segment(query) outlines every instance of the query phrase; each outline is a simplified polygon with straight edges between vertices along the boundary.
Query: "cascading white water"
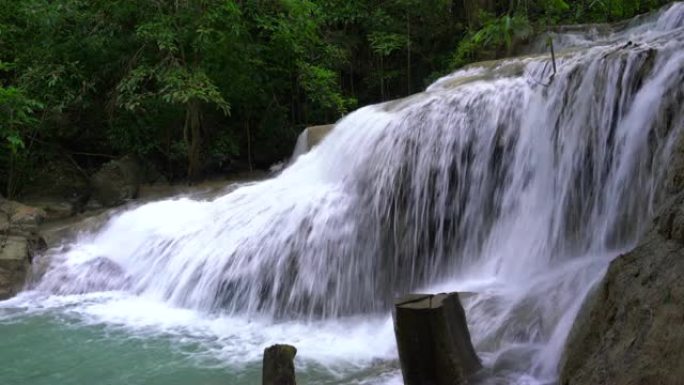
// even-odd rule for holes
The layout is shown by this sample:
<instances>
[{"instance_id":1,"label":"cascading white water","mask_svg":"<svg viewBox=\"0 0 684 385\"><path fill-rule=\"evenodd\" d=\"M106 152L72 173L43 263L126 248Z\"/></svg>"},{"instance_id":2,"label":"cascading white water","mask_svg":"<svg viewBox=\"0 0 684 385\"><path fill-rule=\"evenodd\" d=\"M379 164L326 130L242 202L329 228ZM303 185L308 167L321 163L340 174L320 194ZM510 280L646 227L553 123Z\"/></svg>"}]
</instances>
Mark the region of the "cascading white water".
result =
<instances>
[{"instance_id":1,"label":"cascading white water","mask_svg":"<svg viewBox=\"0 0 684 385\"><path fill-rule=\"evenodd\" d=\"M292 163L300 156L305 153L309 150L308 142L309 140L308 135L309 129L304 129L306 130L302 131L298 137L289 162Z\"/></svg>"},{"instance_id":2,"label":"cascading white water","mask_svg":"<svg viewBox=\"0 0 684 385\"><path fill-rule=\"evenodd\" d=\"M363 108L345 117L322 143L271 180L246 186L212 201L195 201L187 198L151 203L113 217L105 227L52 254L50 268L32 290L62 295L121 290L144 299L205 312L239 316L263 316L298 323L362 314L385 318L394 296L417 289L473 291L465 304L475 344L493 377L505 382L534 383L553 380L562 345L583 299L612 257L634 244L649 222L673 141L684 126L684 4L678 3L644 22L591 41L583 39L583 48L559 53L555 77L547 56L511 59L485 67L472 67L440 79L423 93L400 100Z\"/></svg>"}]
</instances>

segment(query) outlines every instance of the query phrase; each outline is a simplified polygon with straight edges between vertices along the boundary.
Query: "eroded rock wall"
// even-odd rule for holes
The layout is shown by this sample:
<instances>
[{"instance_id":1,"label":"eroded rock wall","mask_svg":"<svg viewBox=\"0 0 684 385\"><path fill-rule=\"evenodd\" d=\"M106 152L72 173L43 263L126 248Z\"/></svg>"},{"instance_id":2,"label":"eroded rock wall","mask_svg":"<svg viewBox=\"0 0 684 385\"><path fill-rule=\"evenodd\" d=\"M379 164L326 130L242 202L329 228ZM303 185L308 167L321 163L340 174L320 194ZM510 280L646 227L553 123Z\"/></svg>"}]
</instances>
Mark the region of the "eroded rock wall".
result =
<instances>
[{"instance_id":1,"label":"eroded rock wall","mask_svg":"<svg viewBox=\"0 0 684 385\"><path fill-rule=\"evenodd\" d=\"M566 350L560 366L560 385L634 385L638 384L679 385L684 384L684 138L680 137L667 168L657 215L650 230L643 238L636 248L612 261L605 277L587 300L574 325L566 346Z\"/></svg>"},{"instance_id":2,"label":"eroded rock wall","mask_svg":"<svg viewBox=\"0 0 684 385\"><path fill-rule=\"evenodd\" d=\"M38 226L45 218L47 214L43 210L0 198L0 300L8 298L17 293L24 284L29 273L33 256L45 247L45 243L37 232Z\"/></svg>"}]
</instances>

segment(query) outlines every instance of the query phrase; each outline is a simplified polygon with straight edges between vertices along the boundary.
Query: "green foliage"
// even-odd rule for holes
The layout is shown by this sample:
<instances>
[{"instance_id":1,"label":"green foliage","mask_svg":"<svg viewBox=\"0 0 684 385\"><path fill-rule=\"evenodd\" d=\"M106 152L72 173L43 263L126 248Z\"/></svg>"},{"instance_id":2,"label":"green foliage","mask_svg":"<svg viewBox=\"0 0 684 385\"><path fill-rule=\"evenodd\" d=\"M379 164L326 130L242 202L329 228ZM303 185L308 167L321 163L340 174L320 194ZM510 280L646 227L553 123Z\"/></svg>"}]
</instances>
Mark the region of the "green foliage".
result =
<instances>
[{"instance_id":1,"label":"green foliage","mask_svg":"<svg viewBox=\"0 0 684 385\"><path fill-rule=\"evenodd\" d=\"M117 86L119 105L131 111L135 111L141 108L152 99L157 99L170 104L184 106L193 100L214 105L225 114L229 113L230 105L223 97L214 82L200 69L190 69L175 65L169 66L160 65L153 67L141 65L130 72Z\"/></svg>"},{"instance_id":2,"label":"green foliage","mask_svg":"<svg viewBox=\"0 0 684 385\"><path fill-rule=\"evenodd\" d=\"M375 53L381 56L388 56L406 46L407 42L406 37L399 34L394 33L372 32L369 36L370 46Z\"/></svg>"},{"instance_id":3,"label":"green foliage","mask_svg":"<svg viewBox=\"0 0 684 385\"><path fill-rule=\"evenodd\" d=\"M15 87L0 87L0 138L4 139L4 146L11 151L11 153L16 154L25 149L25 137L30 129L36 125L37 121L34 112L42 107L41 103L27 97L23 91Z\"/></svg>"},{"instance_id":4,"label":"green foliage","mask_svg":"<svg viewBox=\"0 0 684 385\"><path fill-rule=\"evenodd\" d=\"M225 172L241 164L262 168L289 155L299 130L308 125L330 123L357 106L398 97L423 89L430 78L473 61L510 55L518 41L558 23L614 21L662 6L665 0L497 0L485 2L473 0L0 0L0 184L6 194L14 194L35 165L54 153L93 153L114 156L133 153L156 165L172 178L196 177L203 172ZM92 171L107 157L77 158L81 167Z\"/></svg>"},{"instance_id":5,"label":"green foliage","mask_svg":"<svg viewBox=\"0 0 684 385\"><path fill-rule=\"evenodd\" d=\"M545 11L548 23L556 23L562 19L563 15L566 15L570 9L570 6L563 0L542 0L542 6Z\"/></svg>"},{"instance_id":6,"label":"green foliage","mask_svg":"<svg viewBox=\"0 0 684 385\"><path fill-rule=\"evenodd\" d=\"M299 75L299 81L303 90L309 95L309 100L322 109L333 111L341 115L347 112L349 108L354 106L354 99L346 98L338 91L337 77L337 73L327 68L303 62L298 63Z\"/></svg>"},{"instance_id":7,"label":"green foliage","mask_svg":"<svg viewBox=\"0 0 684 385\"><path fill-rule=\"evenodd\" d=\"M35 112L43 107L41 103L28 97L21 89L11 87L0 87L0 136L2 152L0 156L0 161L6 164L5 174L6 184L5 193L9 198L14 195L19 185L18 176L23 170L29 150L27 143L38 122Z\"/></svg>"},{"instance_id":8,"label":"green foliage","mask_svg":"<svg viewBox=\"0 0 684 385\"><path fill-rule=\"evenodd\" d=\"M668 1L660 0L594 0L586 3L586 7L576 7L575 15L575 21L605 22L618 20L631 17L664 5Z\"/></svg>"},{"instance_id":9,"label":"green foliage","mask_svg":"<svg viewBox=\"0 0 684 385\"><path fill-rule=\"evenodd\" d=\"M457 48L452 60L452 67L457 68L471 62L487 51L493 52L490 56L497 56L498 51L505 50L508 54L513 45L514 40L523 40L528 38L533 30L527 17L517 14L512 16L506 15L499 17L493 17L492 15L484 13L481 17L483 21L483 25L479 30L470 32L462 39Z\"/></svg>"}]
</instances>

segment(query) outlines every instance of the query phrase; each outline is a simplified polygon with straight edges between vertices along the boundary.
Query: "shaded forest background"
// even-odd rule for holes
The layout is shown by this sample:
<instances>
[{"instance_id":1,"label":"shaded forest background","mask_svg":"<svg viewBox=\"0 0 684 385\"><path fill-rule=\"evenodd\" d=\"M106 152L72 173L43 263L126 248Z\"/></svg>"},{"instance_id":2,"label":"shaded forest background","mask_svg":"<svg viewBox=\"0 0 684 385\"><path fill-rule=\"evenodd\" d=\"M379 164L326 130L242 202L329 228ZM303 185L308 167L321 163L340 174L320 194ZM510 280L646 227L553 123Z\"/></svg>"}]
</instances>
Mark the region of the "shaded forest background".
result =
<instances>
[{"instance_id":1,"label":"shaded forest background","mask_svg":"<svg viewBox=\"0 0 684 385\"><path fill-rule=\"evenodd\" d=\"M667 2L659 0L191 0L0 0L0 193L8 198L19 194L55 162L66 160L87 174L109 160L129 153L152 165L172 180L196 179L203 176L266 167L288 156L297 136L306 125L332 123L355 107L416 93L439 76L474 61L504 56L512 52L516 43L558 24L614 21L652 10Z\"/></svg>"}]
</instances>

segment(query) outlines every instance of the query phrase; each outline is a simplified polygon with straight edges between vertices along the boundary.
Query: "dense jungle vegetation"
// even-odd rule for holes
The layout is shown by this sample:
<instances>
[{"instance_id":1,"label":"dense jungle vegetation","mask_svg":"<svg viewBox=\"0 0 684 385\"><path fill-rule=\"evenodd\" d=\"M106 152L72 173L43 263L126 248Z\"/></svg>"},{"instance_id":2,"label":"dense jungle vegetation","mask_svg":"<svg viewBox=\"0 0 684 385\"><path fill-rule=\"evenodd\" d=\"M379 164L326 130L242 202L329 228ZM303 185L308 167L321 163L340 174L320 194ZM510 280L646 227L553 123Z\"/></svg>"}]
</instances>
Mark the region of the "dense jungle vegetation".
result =
<instances>
[{"instance_id":1,"label":"dense jungle vegetation","mask_svg":"<svg viewBox=\"0 0 684 385\"><path fill-rule=\"evenodd\" d=\"M665 4L660 0L197 0L0 0L0 190L4 196L16 196L45 165L57 159L67 159L88 173L107 160L125 154L135 154L172 179L194 179L211 174L266 167L288 155L299 132L307 125L330 123L356 107L417 92L435 78L472 61L501 57L513 52L516 43L560 23L610 22L630 17Z\"/></svg>"}]
</instances>

